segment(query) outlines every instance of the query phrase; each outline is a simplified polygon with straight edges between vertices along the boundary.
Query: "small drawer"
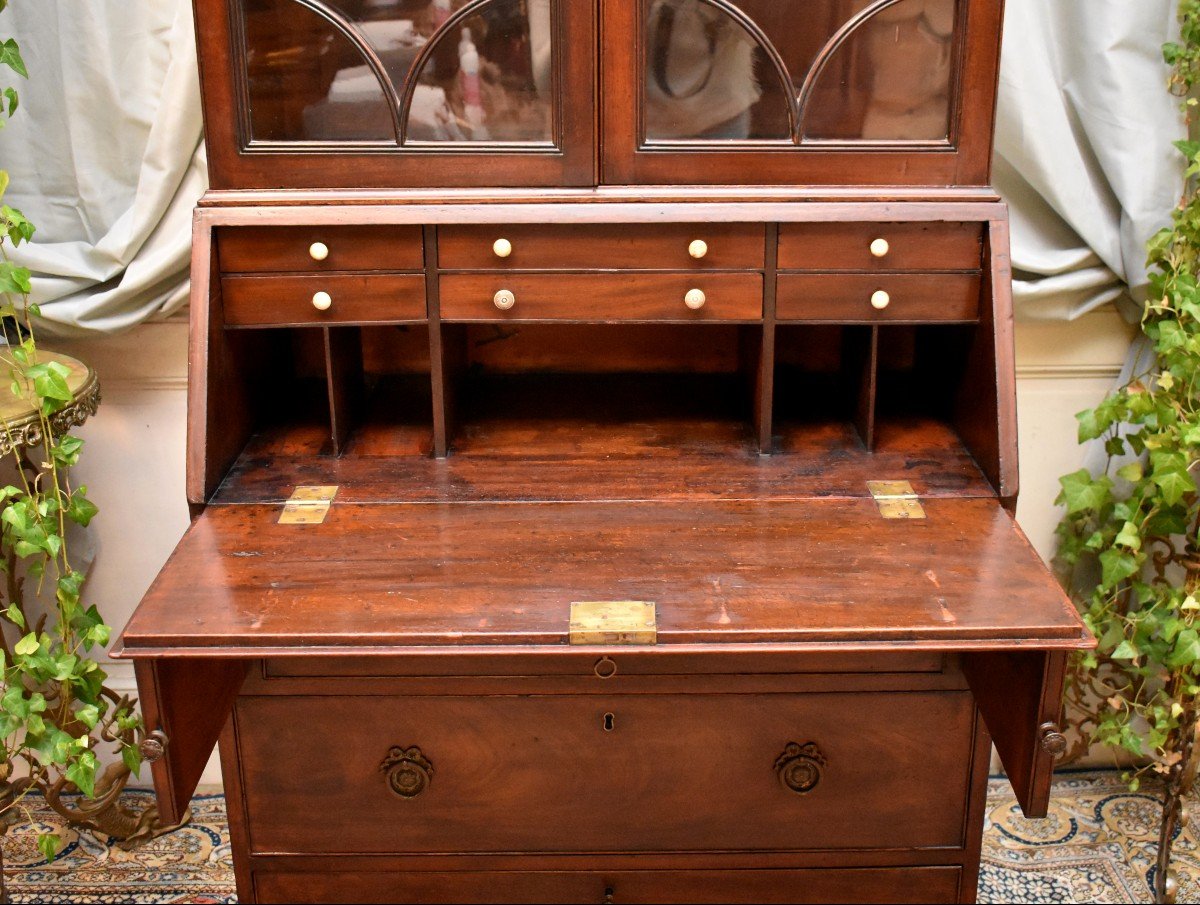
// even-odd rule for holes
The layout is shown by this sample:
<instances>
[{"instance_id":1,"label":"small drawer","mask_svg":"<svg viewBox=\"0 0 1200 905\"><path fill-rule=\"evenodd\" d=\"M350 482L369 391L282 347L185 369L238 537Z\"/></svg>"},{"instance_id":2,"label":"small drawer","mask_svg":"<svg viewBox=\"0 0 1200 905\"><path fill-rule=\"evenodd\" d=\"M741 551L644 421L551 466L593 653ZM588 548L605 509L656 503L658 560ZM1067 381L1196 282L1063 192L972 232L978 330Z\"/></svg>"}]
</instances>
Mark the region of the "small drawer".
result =
<instances>
[{"instance_id":1,"label":"small drawer","mask_svg":"<svg viewBox=\"0 0 1200 905\"><path fill-rule=\"evenodd\" d=\"M222 273L424 270L422 231L417 226L315 226L273 227L224 227L217 231L218 260Z\"/></svg>"},{"instance_id":2,"label":"small drawer","mask_svg":"<svg viewBox=\"0 0 1200 905\"><path fill-rule=\"evenodd\" d=\"M410 322L426 320L425 276L402 274L330 274L297 276L247 276L227 277L222 280L222 295L226 326L236 327Z\"/></svg>"},{"instance_id":3,"label":"small drawer","mask_svg":"<svg viewBox=\"0 0 1200 905\"><path fill-rule=\"evenodd\" d=\"M254 888L261 903L388 903L401 902L494 903L599 903L605 901L640 903L860 903L938 903L959 901L960 866L819 868L800 869L602 870L582 871L546 870L543 864L524 870L481 870L433 871L406 869L379 870L330 870L327 865L301 863L298 867L277 868L269 862L254 872Z\"/></svg>"},{"instance_id":4,"label":"small drawer","mask_svg":"<svg viewBox=\"0 0 1200 905\"><path fill-rule=\"evenodd\" d=\"M759 269L765 264L765 227L760 224L659 224L645 224L465 226L440 227L438 233L438 267L453 270L486 269L522 270L642 269L681 270Z\"/></svg>"},{"instance_id":5,"label":"small drawer","mask_svg":"<svg viewBox=\"0 0 1200 905\"><path fill-rule=\"evenodd\" d=\"M982 223L907 222L903 223L787 223L780 226L778 267L785 270L854 270L873 271L900 270L967 271L980 269L983 229Z\"/></svg>"},{"instance_id":6,"label":"small drawer","mask_svg":"<svg viewBox=\"0 0 1200 905\"><path fill-rule=\"evenodd\" d=\"M777 317L779 321L811 321L849 323L897 322L905 323L946 322L973 322L978 320L981 284L979 274L860 274L814 273L810 274L782 274L778 276Z\"/></svg>"},{"instance_id":7,"label":"small drawer","mask_svg":"<svg viewBox=\"0 0 1200 905\"><path fill-rule=\"evenodd\" d=\"M974 700L968 691L787 694L578 694L509 696L359 695L331 684L329 695L242 696L236 707L235 722L249 837L259 854L577 853L961 848L975 734ZM336 769L310 770L312 764L336 764Z\"/></svg>"},{"instance_id":8,"label":"small drawer","mask_svg":"<svg viewBox=\"0 0 1200 905\"><path fill-rule=\"evenodd\" d=\"M756 273L658 274L629 272L608 274L448 274L440 277L441 319L448 321L545 321L601 323L610 322L735 322L756 321L762 319L762 276Z\"/></svg>"}]
</instances>

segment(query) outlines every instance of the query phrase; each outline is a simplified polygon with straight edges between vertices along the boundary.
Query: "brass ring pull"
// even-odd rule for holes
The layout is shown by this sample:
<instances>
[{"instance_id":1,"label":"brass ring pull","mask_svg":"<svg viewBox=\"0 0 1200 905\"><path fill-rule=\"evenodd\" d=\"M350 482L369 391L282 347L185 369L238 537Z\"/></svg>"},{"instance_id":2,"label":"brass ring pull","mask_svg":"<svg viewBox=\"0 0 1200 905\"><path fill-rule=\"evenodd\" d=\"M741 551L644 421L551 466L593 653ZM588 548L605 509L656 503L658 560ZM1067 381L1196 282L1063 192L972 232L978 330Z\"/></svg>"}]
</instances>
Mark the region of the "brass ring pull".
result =
<instances>
[{"instance_id":1,"label":"brass ring pull","mask_svg":"<svg viewBox=\"0 0 1200 905\"><path fill-rule=\"evenodd\" d=\"M385 773L390 790L401 798L410 799L422 793L429 785L434 771L431 763L416 746L405 748L401 746L393 746L379 767Z\"/></svg>"},{"instance_id":2,"label":"brass ring pull","mask_svg":"<svg viewBox=\"0 0 1200 905\"><path fill-rule=\"evenodd\" d=\"M594 669L595 675L600 678L605 679L610 678L616 674L618 670L617 665L610 657L604 656L594 664Z\"/></svg>"},{"instance_id":3,"label":"brass ring pull","mask_svg":"<svg viewBox=\"0 0 1200 905\"><path fill-rule=\"evenodd\" d=\"M803 745L793 742L787 745L783 753L775 762L775 769L783 786L790 791L800 794L808 793L817 787L828 761L813 741Z\"/></svg>"}]
</instances>

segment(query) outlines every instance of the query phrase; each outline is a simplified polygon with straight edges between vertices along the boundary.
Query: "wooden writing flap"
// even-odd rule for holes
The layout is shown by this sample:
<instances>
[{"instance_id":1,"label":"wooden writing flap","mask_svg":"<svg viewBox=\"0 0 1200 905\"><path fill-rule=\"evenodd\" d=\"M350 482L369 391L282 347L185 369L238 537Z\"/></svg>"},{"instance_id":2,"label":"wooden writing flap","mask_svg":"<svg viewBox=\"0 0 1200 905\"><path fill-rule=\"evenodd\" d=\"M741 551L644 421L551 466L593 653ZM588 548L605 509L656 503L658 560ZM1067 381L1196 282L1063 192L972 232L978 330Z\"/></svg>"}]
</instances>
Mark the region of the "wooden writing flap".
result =
<instances>
[{"instance_id":1,"label":"wooden writing flap","mask_svg":"<svg viewBox=\"0 0 1200 905\"><path fill-rule=\"evenodd\" d=\"M135 669L144 722L148 731L160 730L167 738L165 755L151 767L160 816L164 825L173 825L181 822L221 731L228 720L233 702L241 688L248 669L248 661L208 659L163 659L137 659Z\"/></svg>"},{"instance_id":2,"label":"wooden writing flap","mask_svg":"<svg viewBox=\"0 0 1200 905\"><path fill-rule=\"evenodd\" d=\"M1055 756L1043 745L1044 723L1057 725L1061 717L1063 688L1068 650L972 652L963 656L963 669L1024 814L1029 818L1044 817L1047 812Z\"/></svg>"}]
</instances>

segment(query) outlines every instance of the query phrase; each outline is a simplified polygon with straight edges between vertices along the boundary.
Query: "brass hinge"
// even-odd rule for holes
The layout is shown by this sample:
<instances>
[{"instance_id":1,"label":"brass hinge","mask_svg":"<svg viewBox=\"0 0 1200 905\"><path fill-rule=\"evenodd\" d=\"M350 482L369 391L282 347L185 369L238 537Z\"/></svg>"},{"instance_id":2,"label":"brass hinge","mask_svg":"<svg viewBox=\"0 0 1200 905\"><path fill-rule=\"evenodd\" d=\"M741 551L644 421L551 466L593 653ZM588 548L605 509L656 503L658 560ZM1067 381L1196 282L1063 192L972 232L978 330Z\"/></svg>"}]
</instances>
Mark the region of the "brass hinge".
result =
<instances>
[{"instance_id":1,"label":"brass hinge","mask_svg":"<svg viewBox=\"0 0 1200 905\"><path fill-rule=\"evenodd\" d=\"M927 516L911 484L907 481L868 481L867 486L883 518L888 519L923 519Z\"/></svg>"},{"instance_id":2,"label":"brass hinge","mask_svg":"<svg viewBox=\"0 0 1200 905\"><path fill-rule=\"evenodd\" d=\"M278 523L290 525L307 524L319 524L324 521L329 511L331 504L339 489L337 485L326 485L322 486L297 486L285 504Z\"/></svg>"},{"instance_id":3,"label":"brass hinge","mask_svg":"<svg viewBox=\"0 0 1200 905\"><path fill-rule=\"evenodd\" d=\"M634 601L586 601L570 603L569 643L573 645L655 645L657 640L656 607L654 602Z\"/></svg>"}]
</instances>

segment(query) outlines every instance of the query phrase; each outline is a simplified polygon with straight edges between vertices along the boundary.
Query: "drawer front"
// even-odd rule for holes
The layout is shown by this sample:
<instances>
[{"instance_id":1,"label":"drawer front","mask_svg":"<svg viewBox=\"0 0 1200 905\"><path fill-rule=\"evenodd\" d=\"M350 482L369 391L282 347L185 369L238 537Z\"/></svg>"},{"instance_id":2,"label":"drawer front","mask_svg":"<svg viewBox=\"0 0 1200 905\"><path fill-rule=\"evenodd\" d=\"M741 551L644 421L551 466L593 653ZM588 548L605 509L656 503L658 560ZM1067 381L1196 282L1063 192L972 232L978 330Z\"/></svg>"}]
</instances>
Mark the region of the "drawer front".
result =
<instances>
[{"instance_id":1,"label":"drawer front","mask_svg":"<svg viewBox=\"0 0 1200 905\"><path fill-rule=\"evenodd\" d=\"M927 866L919 867L721 870L505 871L426 872L409 870L384 872L257 871L253 884L260 903L414 902L479 903L599 903L607 900L624 903L857 903L929 903L958 901L959 866Z\"/></svg>"},{"instance_id":2,"label":"drawer front","mask_svg":"<svg viewBox=\"0 0 1200 905\"><path fill-rule=\"evenodd\" d=\"M903 322L975 322L979 316L981 280L978 274L944 274L780 274L778 278L777 317L780 321L829 321L841 323Z\"/></svg>"},{"instance_id":3,"label":"drawer front","mask_svg":"<svg viewBox=\"0 0 1200 905\"><path fill-rule=\"evenodd\" d=\"M791 223L780 226L778 265L781 269L810 270L975 270L981 267L983 224L977 223Z\"/></svg>"},{"instance_id":4,"label":"drawer front","mask_svg":"<svg viewBox=\"0 0 1200 905\"><path fill-rule=\"evenodd\" d=\"M438 233L438 266L443 269L664 269L759 269L765 264L765 227L760 224L675 224L523 225L505 226L440 226ZM497 255L496 242L507 252L507 256Z\"/></svg>"},{"instance_id":5,"label":"drawer front","mask_svg":"<svg viewBox=\"0 0 1200 905\"><path fill-rule=\"evenodd\" d=\"M222 294L226 326L262 326L397 322L422 320L426 318L424 277L420 275L394 274L332 274L304 276L247 276L227 277L222 280Z\"/></svg>"},{"instance_id":6,"label":"drawer front","mask_svg":"<svg viewBox=\"0 0 1200 905\"><path fill-rule=\"evenodd\" d=\"M223 273L361 271L424 270L422 232L417 226L299 226L295 227L224 227L217 231L218 260Z\"/></svg>"},{"instance_id":7,"label":"drawer front","mask_svg":"<svg viewBox=\"0 0 1200 905\"><path fill-rule=\"evenodd\" d=\"M973 703L968 691L855 694L536 695L483 697L367 696L242 697L235 713L250 842L255 853L520 853L855 849L961 846L973 739Z\"/></svg>"},{"instance_id":8,"label":"drawer front","mask_svg":"<svg viewBox=\"0 0 1200 905\"><path fill-rule=\"evenodd\" d=\"M527 321L608 322L653 321L657 322L754 321L762 319L762 275L754 273L656 274L627 272L610 274L453 274L440 276L441 318L448 321ZM503 292L511 293L511 307L497 307L497 296ZM688 306L689 293L702 292L702 298L693 297L693 307Z\"/></svg>"}]
</instances>

